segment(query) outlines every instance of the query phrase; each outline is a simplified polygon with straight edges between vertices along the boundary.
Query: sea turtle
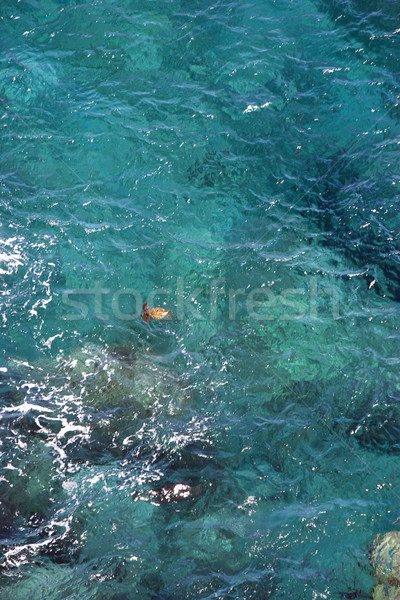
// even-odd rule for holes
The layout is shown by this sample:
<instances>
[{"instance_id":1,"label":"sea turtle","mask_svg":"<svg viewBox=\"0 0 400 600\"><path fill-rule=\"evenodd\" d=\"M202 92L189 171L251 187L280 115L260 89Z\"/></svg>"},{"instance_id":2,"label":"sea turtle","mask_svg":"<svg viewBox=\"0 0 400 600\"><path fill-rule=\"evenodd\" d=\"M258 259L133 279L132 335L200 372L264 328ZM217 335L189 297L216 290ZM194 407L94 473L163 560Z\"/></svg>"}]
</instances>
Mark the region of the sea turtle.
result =
<instances>
[{"instance_id":1,"label":"sea turtle","mask_svg":"<svg viewBox=\"0 0 400 600\"><path fill-rule=\"evenodd\" d=\"M143 306L143 311L144 311L141 315L145 322L149 323L148 319L150 318L160 320L168 316L171 318L173 316L171 311L159 307L151 308L149 310L147 302Z\"/></svg>"}]
</instances>

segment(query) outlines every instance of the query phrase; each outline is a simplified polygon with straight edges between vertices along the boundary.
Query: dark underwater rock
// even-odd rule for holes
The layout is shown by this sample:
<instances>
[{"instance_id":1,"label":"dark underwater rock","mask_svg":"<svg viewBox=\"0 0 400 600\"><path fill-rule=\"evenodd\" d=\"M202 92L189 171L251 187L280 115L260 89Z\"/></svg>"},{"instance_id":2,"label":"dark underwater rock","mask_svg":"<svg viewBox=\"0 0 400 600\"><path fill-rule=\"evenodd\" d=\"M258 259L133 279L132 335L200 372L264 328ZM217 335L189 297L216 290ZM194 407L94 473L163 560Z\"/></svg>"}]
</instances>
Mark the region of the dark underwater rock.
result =
<instances>
[{"instance_id":1,"label":"dark underwater rock","mask_svg":"<svg viewBox=\"0 0 400 600\"><path fill-rule=\"evenodd\" d=\"M113 357L120 360L124 360L133 363L136 359L136 349L131 346L119 345L115 345L110 348L109 354Z\"/></svg>"},{"instance_id":2,"label":"dark underwater rock","mask_svg":"<svg viewBox=\"0 0 400 600\"><path fill-rule=\"evenodd\" d=\"M11 428L33 437L42 437L55 443L66 459L78 462L91 462L95 464L103 464L111 459L125 457L138 444L135 435L145 421L160 413L173 417L178 416L191 404L191 394L181 383L177 372L168 368L156 355L127 346L106 347L87 344L56 360L43 357L29 365L17 360L11 361L21 380L29 383L29 390L35 390L30 401L32 405L21 412L18 405L14 411L7 407L7 422ZM42 396L61 396L61 402L54 414L47 405L43 407L43 413L39 412ZM70 395L73 406L62 399L66 394ZM8 399L17 401L21 402L22 398Z\"/></svg>"},{"instance_id":3,"label":"dark underwater rock","mask_svg":"<svg viewBox=\"0 0 400 600\"><path fill-rule=\"evenodd\" d=\"M150 501L162 504L166 504L196 499L202 496L206 492L207 487L211 487L212 484L201 483L196 485L192 485L181 483L168 483L157 489L151 490L148 492Z\"/></svg>"},{"instance_id":4,"label":"dark underwater rock","mask_svg":"<svg viewBox=\"0 0 400 600\"><path fill-rule=\"evenodd\" d=\"M371 596L365 593L361 590L352 590L354 591L344 592L340 592L340 598L342 598L346 600L355 600L358 598L364 598L370 600L371 600Z\"/></svg>"},{"instance_id":5,"label":"dark underwater rock","mask_svg":"<svg viewBox=\"0 0 400 600\"><path fill-rule=\"evenodd\" d=\"M314 188L308 211L310 220L316 223L325 235L320 238L320 243L327 248L331 248L339 255L343 256L358 269L365 282L365 291L388 297L400 302L400 222L398 214L398 202L393 191L383 177L366 186L365 180L368 176L369 164L353 162L343 153L315 163L317 183ZM380 202L375 201L379 196ZM304 189L309 185L305 183Z\"/></svg>"},{"instance_id":6,"label":"dark underwater rock","mask_svg":"<svg viewBox=\"0 0 400 600\"><path fill-rule=\"evenodd\" d=\"M360 445L383 453L396 454L400 452L400 397L390 394L387 385L383 384L380 389L377 385L371 389L365 389L364 395L351 410L337 418L333 422L333 429L335 433L356 439Z\"/></svg>"}]
</instances>

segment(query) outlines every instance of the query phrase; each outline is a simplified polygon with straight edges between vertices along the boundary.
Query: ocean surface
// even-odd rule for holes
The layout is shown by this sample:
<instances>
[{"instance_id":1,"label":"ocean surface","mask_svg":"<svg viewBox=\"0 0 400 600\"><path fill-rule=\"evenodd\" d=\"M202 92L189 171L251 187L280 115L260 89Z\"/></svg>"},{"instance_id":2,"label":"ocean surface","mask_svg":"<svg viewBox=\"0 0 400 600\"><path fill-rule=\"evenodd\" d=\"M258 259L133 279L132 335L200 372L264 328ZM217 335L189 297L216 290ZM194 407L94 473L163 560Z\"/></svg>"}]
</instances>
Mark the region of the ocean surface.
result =
<instances>
[{"instance_id":1,"label":"ocean surface","mask_svg":"<svg viewBox=\"0 0 400 600\"><path fill-rule=\"evenodd\" d=\"M400 528L400 193L400 4L393 0L145 0L8 0L0 6L0 115L1 139L0 190L0 600L308 600L370 597L374 581L367 554L375 534ZM144 303L173 310L173 319L146 322L139 316Z\"/></svg>"}]
</instances>

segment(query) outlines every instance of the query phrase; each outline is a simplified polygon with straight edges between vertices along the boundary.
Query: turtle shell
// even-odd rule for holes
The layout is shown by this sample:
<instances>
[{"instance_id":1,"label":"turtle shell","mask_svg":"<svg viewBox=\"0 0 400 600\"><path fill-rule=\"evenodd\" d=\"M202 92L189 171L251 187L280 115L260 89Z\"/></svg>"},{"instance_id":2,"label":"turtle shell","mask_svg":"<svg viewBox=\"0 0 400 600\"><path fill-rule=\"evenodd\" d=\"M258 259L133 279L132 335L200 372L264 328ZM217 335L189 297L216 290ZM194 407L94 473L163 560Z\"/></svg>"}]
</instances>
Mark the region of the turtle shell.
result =
<instances>
[{"instance_id":1,"label":"turtle shell","mask_svg":"<svg viewBox=\"0 0 400 600\"><path fill-rule=\"evenodd\" d=\"M148 309L147 313L150 318L158 320L162 319L168 315L169 315L169 311L159 307L155 307L155 308Z\"/></svg>"}]
</instances>

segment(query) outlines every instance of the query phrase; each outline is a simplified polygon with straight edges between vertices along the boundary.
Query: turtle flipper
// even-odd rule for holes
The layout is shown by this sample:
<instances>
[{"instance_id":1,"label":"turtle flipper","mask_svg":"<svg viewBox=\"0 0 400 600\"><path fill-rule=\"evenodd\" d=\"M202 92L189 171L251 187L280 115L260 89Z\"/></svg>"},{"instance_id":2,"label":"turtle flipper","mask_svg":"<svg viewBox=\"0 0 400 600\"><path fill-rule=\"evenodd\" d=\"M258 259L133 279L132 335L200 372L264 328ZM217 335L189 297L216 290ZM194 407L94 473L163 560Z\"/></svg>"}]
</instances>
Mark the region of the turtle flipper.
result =
<instances>
[{"instance_id":1,"label":"turtle flipper","mask_svg":"<svg viewBox=\"0 0 400 600\"><path fill-rule=\"evenodd\" d=\"M145 315L142 317L144 321L148 324L149 324L149 319L148 315Z\"/></svg>"},{"instance_id":2,"label":"turtle flipper","mask_svg":"<svg viewBox=\"0 0 400 600\"><path fill-rule=\"evenodd\" d=\"M168 311L167 316L170 316L168 317L173 318L173 315L171 311Z\"/></svg>"},{"instance_id":3,"label":"turtle flipper","mask_svg":"<svg viewBox=\"0 0 400 600\"><path fill-rule=\"evenodd\" d=\"M142 309L145 311L149 310L148 309L148 303L146 303L148 302L144 303Z\"/></svg>"}]
</instances>

